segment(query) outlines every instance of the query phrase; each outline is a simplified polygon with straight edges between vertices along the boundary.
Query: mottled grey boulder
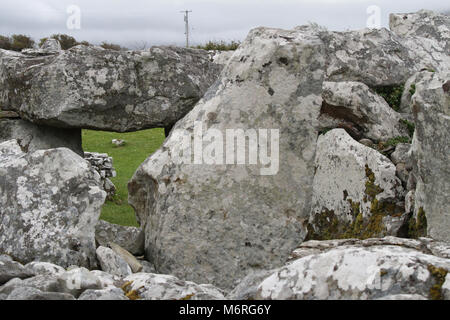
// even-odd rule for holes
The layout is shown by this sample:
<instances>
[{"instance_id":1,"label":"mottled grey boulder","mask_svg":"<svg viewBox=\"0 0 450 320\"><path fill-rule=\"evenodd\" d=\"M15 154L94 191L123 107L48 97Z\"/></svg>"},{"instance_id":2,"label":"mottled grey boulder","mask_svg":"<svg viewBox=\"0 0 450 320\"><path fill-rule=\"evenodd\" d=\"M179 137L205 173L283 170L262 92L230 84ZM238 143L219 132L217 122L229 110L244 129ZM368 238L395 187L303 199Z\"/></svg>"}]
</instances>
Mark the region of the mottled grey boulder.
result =
<instances>
[{"instance_id":1,"label":"mottled grey boulder","mask_svg":"<svg viewBox=\"0 0 450 320\"><path fill-rule=\"evenodd\" d=\"M417 183L415 194L414 219L411 224L417 236L425 234L437 240L450 241L450 212L449 208L450 180L449 162L450 154L450 73L423 72L419 76L416 85L416 91L412 100L412 108L416 126L412 147L412 154L414 165L414 175Z\"/></svg>"},{"instance_id":2,"label":"mottled grey boulder","mask_svg":"<svg viewBox=\"0 0 450 320\"><path fill-rule=\"evenodd\" d=\"M10 140L16 139L25 152L33 152L37 150L52 149L54 148L65 147L70 149L82 157L84 153L83 153L80 129L64 129L46 126L44 125L37 125L27 121L19 119L0 119L0 143Z\"/></svg>"},{"instance_id":3,"label":"mottled grey boulder","mask_svg":"<svg viewBox=\"0 0 450 320\"><path fill-rule=\"evenodd\" d=\"M21 278L21 279L30 277L34 275L34 273L30 270L26 268L21 264L17 262L13 261L0 261L0 285L4 284L5 283L14 278Z\"/></svg>"},{"instance_id":4,"label":"mottled grey boulder","mask_svg":"<svg viewBox=\"0 0 450 320\"><path fill-rule=\"evenodd\" d=\"M158 272L201 283L211 283L222 288L233 288L236 280L245 276L250 270L269 269L283 263L290 252L307 235L303 222L307 219L314 168L313 164L318 132L316 125L322 102L321 97L325 58L323 42L309 31L287 31L278 29L258 28L253 30L232 57L223 72L223 76L187 116L178 122L162 147L139 167L129 184L129 201L136 211L138 220L145 229L146 259L154 264ZM268 164L250 164L247 153L245 164L221 165L221 158L196 164L184 163L181 155L191 154L191 135L199 121L204 131L211 129L225 138L227 129L266 130L267 136L259 135L259 144L252 140L251 147L266 146L270 140L274 157ZM202 146L207 150L212 147L206 136ZM279 151L279 163L275 158Z\"/></svg>"},{"instance_id":5,"label":"mottled grey boulder","mask_svg":"<svg viewBox=\"0 0 450 320\"><path fill-rule=\"evenodd\" d=\"M66 270L63 268L54 264L46 262L31 262L27 264L26 263L25 268L30 271L37 275L59 275L63 274Z\"/></svg>"},{"instance_id":6,"label":"mottled grey boulder","mask_svg":"<svg viewBox=\"0 0 450 320\"><path fill-rule=\"evenodd\" d=\"M364 29L355 31L335 32L323 30L320 31L320 36L324 41L327 53L326 77L328 81L356 81L361 82L371 87L388 86L403 84L409 76L418 71L420 67L416 65L414 56L397 35L384 28L379 29Z\"/></svg>"},{"instance_id":7,"label":"mottled grey boulder","mask_svg":"<svg viewBox=\"0 0 450 320\"><path fill-rule=\"evenodd\" d=\"M216 80L222 67L210 61L208 51L171 47L153 47L147 51L139 51L127 52L108 50L98 47L80 45L65 51L53 52L38 56L0 50L0 104L4 110L16 111L25 119L36 123L67 128L88 128L121 132L134 131L150 128L171 126L188 112Z\"/></svg>"},{"instance_id":8,"label":"mottled grey boulder","mask_svg":"<svg viewBox=\"0 0 450 320\"><path fill-rule=\"evenodd\" d=\"M354 81L361 82L372 88L377 87L390 87L404 84L410 76L424 68L430 68L436 70L444 70L450 68L450 56L437 40L418 37L401 37L384 28L379 29L364 29L355 31L335 32L317 29L316 32L324 42L327 52L326 79L333 82L344 81ZM301 29L306 27L298 27Z\"/></svg>"},{"instance_id":9,"label":"mottled grey boulder","mask_svg":"<svg viewBox=\"0 0 450 320\"><path fill-rule=\"evenodd\" d=\"M36 151L32 153L24 153L15 139L0 144L0 251L9 254L15 259L25 263L36 261L51 262L63 267L73 265L92 267L96 266L95 251L95 228L106 193L99 188L99 176L93 171L85 160L68 149L62 148Z\"/></svg>"},{"instance_id":10,"label":"mottled grey boulder","mask_svg":"<svg viewBox=\"0 0 450 320\"><path fill-rule=\"evenodd\" d=\"M85 291L79 296L78 300L129 300L124 294L124 292L119 288L107 288L109 289L96 290L90 289Z\"/></svg>"},{"instance_id":11,"label":"mottled grey boulder","mask_svg":"<svg viewBox=\"0 0 450 320\"><path fill-rule=\"evenodd\" d=\"M105 247L99 246L96 251L97 258L103 271L115 275L122 277L126 277L128 275L132 274L132 270L125 260L119 255L115 253L112 249Z\"/></svg>"},{"instance_id":12,"label":"mottled grey boulder","mask_svg":"<svg viewBox=\"0 0 450 320\"><path fill-rule=\"evenodd\" d=\"M5 300L75 300L74 296L66 293L46 292L40 290L32 287L18 287L13 290L8 296Z\"/></svg>"},{"instance_id":13,"label":"mottled grey boulder","mask_svg":"<svg viewBox=\"0 0 450 320\"><path fill-rule=\"evenodd\" d=\"M404 213L404 207L400 202L405 195L400 181L396 176L396 169L390 160L374 149L365 146L352 139L344 129L334 129L319 137L317 145L315 164L316 171L313 182L313 193L308 238L321 240L345 238L361 238L378 237L388 235L397 235L404 223L407 217Z\"/></svg>"},{"instance_id":14,"label":"mottled grey boulder","mask_svg":"<svg viewBox=\"0 0 450 320\"><path fill-rule=\"evenodd\" d=\"M224 300L225 298L221 290L209 284L201 284L199 285L195 283L181 280L171 275L155 274L141 273L137 273L124 278L125 284L123 288L126 292L127 297L134 300L140 299L145 300Z\"/></svg>"},{"instance_id":15,"label":"mottled grey boulder","mask_svg":"<svg viewBox=\"0 0 450 320\"><path fill-rule=\"evenodd\" d=\"M108 246L111 242L117 244L126 250L135 255L142 255L144 252L144 233L141 228L133 227L122 226L110 223L106 221L100 220L96 226L96 239L97 243L101 246Z\"/></svg>"},{"instance_id":16,"label":"mottled grey boulder","mask_svg":"<svg viewBox=\"0 0 450 320\"><path fill-rule=\"evenodd\" d=\"M133 273L137 273L142 271L143 267L137 259L129 252L120 246L112 242L108 245L113 251L116 254L122 258L130 267Z\"/></svg>"},{"instance_id":17,"label":"mottled grey boulder","mask_svg":"<svg viewBox=\"0 0 450 320\"><path fill-rule=\"evenodd\" d=\"M438 41L447 51L450 50L450 16L447 14L441 14L426 10L421 10L414 13L394 13L390 14L389 19L390 30L399 36L408 37L415 37L432 38Z\"/></svg>"},{"instance_id":18,"label":"mottled grey boulder","mask_svg":"<svg viewBox=\"0 0 450 320\"><path fill-rule=\"evenodd\" d=\"M345 128L348 133L357 140L364 138L368 138L375 142L384 141L395 137L408 135L407 128L400 122L401 116L390 107L383 98L372 91L365 84L358 82L345 81L343 82L324 82L323 87L323 101L319 121L321 129L339 128Z\"/></svg>"},{"instance_id":19,"label":"mottled grey boulder","mask_svg":"<svg viewBox=\"0 0 450 320\"><path fill-rule=\"evenodd\" d=\"M388 296L403 295L418 295L431 299L442 298L440 274L450 270L450 260L431 255L416 249L409 248L406 242L402 245L395 245L383 244L383 239L379 239L379 244L367 242L358 242L354 245L344 245L321 250L321 252L292 261L269 276L260 284L254 299L296 299L300 300L321 299L359 299L363 300L382 299Z\"/></svg>"}]
</instances>

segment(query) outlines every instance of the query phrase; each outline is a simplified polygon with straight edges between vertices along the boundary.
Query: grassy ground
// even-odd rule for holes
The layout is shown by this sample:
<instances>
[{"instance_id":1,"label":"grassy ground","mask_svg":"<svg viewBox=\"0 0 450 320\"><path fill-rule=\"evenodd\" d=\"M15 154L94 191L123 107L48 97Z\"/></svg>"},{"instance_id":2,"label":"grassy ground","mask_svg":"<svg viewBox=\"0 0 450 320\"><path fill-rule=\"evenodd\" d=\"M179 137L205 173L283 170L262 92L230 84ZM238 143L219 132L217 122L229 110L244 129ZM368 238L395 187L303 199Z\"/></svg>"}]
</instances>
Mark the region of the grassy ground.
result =
<instances>
[{"instance_id":1,"label":"grassy ground","mask_svg":"<svg viewBox=\"0 0 450 320\"><path fill-rule=\"evenodd\" d=\"M117 193L113 201L107 201L103 207L101 217L102 219L112 223L128 226L137 226L134 210L128 203L128 193L127 184L140 164L151 154L157 150L161 145L165 138L164 129L153 129L131 133L116 133L87 130L83 130L82 134L83 146L84 151L104 153L108 153L113 159L113 164L117 172L117 176L111 179L117 189ZM112 139L122 139L126 141L126 145L119 147L114 146L111 142Z\"/></svg>"}]
</instances>

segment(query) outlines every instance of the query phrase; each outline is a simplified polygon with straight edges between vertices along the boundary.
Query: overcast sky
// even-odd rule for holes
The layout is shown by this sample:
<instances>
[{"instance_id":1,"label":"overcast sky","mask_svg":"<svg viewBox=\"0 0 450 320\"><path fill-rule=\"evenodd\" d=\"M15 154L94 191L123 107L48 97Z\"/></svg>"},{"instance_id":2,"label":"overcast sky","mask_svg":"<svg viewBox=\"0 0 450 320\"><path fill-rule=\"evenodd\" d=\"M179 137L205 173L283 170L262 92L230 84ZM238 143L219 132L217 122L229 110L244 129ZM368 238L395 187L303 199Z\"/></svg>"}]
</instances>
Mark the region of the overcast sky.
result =
<instances>
[{"instance_id":1,"label":"overcast sky","mask_svg":"<svg viewBox=\"0 0 450 320\"><path fill-rule=\"evenodd\" d=\"M423 8L438 11L448 11L450 6L446 0L314 0L140 0L0 0L0 34L9 35L16 33L26 34L38 39L56 33L64 33L72 35L79 41L84 40L97 44L104 40L132 48L143 42L150 44L173 44L182 45L184 41L184 24L182 10L192 10L190 17L191 40L194 44L206 42L208 40L243 40L251 28L261 26L278 27L287 29L310 22L315 22L332 30L359 29L364 28L368 19L367 8L372 5L377 5L381 10L381 25L388 27L388 15L392 12L412 12ZM71 15L66 12L70 5L77 5L81 11L81 29L71 30L67 29L67 20Z\"/></svg>"}]
</instances>

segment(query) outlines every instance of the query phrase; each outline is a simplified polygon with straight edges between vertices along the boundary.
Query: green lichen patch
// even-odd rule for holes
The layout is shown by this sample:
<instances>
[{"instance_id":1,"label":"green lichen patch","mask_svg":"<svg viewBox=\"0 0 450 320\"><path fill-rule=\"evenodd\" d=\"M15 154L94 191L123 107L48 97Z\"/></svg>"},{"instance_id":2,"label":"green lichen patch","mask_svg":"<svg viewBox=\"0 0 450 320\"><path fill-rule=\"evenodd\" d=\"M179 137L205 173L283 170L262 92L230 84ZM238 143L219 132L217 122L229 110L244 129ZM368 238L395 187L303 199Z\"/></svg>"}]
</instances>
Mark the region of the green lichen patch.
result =
<instances>
[{"instance_id":1,"label":"green lichen patch","mask_svg":"<svg viewBox=\"0 0 450 320\"><path fill-rule=\"evenodd\" d=\"M430 298L433 300L441 300L442 298L442 285L444 284L448 270L447 270L443 268L439 268L433 265L428 265L428 269L433 279L434 284L431 286L430 291Z\"/></svg>"},{"instance_id":2,"label":"green lichen patch","mask_svg":"<svg viewBox=\"0 0 450 320\"><path fill-rule=\"evenodd\" d=\"M417 214L416 218L412 217L411 217L409 221L408 236L411 238L427 237L427 220L425 212L423 208L424 207L420 207L417 213Z\"/></svg>"}]
</instances>

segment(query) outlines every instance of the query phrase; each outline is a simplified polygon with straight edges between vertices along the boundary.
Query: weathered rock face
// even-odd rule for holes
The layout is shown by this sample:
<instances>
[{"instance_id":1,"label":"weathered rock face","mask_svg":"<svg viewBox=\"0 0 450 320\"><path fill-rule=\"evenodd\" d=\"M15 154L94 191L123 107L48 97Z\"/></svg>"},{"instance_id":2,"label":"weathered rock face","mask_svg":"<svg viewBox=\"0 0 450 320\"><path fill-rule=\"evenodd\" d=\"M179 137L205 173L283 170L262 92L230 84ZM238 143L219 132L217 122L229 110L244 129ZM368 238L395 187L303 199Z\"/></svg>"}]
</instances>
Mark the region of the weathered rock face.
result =
<instances>
[{"instance_id":1,"label":"weathered rock face","mask_svg":"<svg viewBox=\"0 0 450 320\"><path fill-rule=\"evenodd\" d=\"M79 155L83 156L81 137L81 129L65 129L57 128L41 125L37 125L21 119L14 119L0 118L0 143L10 140L16 139L25 152L33 152L37 150L51 149L55 148L64 147L70 149Z\"/></svg>"},{"instance_id":2,"label":"weathered rock face","mask_svg":"<svg viewBox=\"0 0 450 320\"><path fill-rule=\"evenodd\" d=\"M390 107L383 98L372 91L364 83L344 81L346 82L324 82L323 87L323 101L319 121L321 129L334 128L338 127L343 128L356 139L369 138L374 141L387 140L395 137L408 135L407 128L400 122L401 116Z\"/></svg>"},{"instance_id":3,"label":"weathered rock face","mask_svg":"<svg viewBox=\"0 0 450 320\"><path fill-rule=\"evenodd\" d=\"M0 285L1 285L14 278L21 278L21 279L30 277L34 275L31 271L23 266L19 263L15 261L9 260L2 260L4 259L0 260Z\"/></svg>"},{"instance_id":4,"label":"weathered rock face","mask_svg":"<svg viewBox=\"0 0 450 320\"><path fill-rule=\"evenodd\" d=\"M450 241L450 214L448 197L450 193L450 175L448 162L450 154L450 73L442 73L424 72L419 75L416 84L416 91L412 99L412 108L416 126L412 149L412 153L414 161L414 173L417 184L415 195L414 218L411 224L412 233L419 236L425 233L436 240Z\"/></svg>"},{"instance_id":5,"label":"weathered rock face","mask_svg":"<svg viewBox=\"0 0 450 320\"><path fill-rule=\"evenodd\" d=\"M129 227L112 224L100 219L96 226L96 240L100 246L109 246L110 243L115 243L122 247L126 250L135 255L140 255L144 254L144 233L142 229L134 227Z\"/></svg>"},{"instance_id":6,"label":"weathered rock face","mask_svg":"<svg viewBox=\"0 0 450 320\"><path fill-rule=\"evenodd\" d=\"M31 53L26 54L0 50L0 104L3 109L16 111L25 119L37 123L68 128L89 128L122 132L139 130L149 128L171 126L188 112L216 80L221 69L220 65L210 62L208 51L170 47L153 47L148 51L121 52L80 45L69 50L56 52L51 51L37 56Z\"/></svg>"},{"instance_id":7,"label":"weathered rock face","mask_svg":"<svg viewBox=\"0 0 450 320\"><path fill-rule=\"evenodd\" d=\"M75 265L90 267L96 266L95 253L95 228L106 193L99 188L99 177L82 158L66 148L39 150L32 153L24 153L19 145L14 139L0 144L0 252L6 253L24 263L35 261L52 262L64 267Z\"/></svg>"},{"instance_id":8,"label":"weathered rock face","mask_svg":"<svg viewBox=\"0 0 450 320\"><path fill-rule=\"evenodd\" d=\"M223 292L219 289L211 285L207 285L203 284L199 285L188 281L183 281L173 276L169 275L153 274L138 273L129 276L124 279L126 284L123 288L127 292L127 296L131 299L154 300L223 300L224 298Z\"/></svg>"},{"instance_id":9,"label":"weathered rock face","mask_svg":"<svg viewBox=\"0 0 450 320\"><path fill-rule=\"evenodd\" d=\"M261 283L252 298L258 299L387 299L394 295L418 295L431 299L437 299L444 298L445 290L442 290L446 275L450 269L450 261L447 256L443 257L433 255L427 249L427 243L414 240L391 238L382 239L371 239L363 241L352 240L316 242L305 242L297 251L307 250L309 254L293 261L279 269Z\"/></svg>"},{"instance_id":10,"label":"weathered rock face","mask_svg":"<svg viewBox=\"0 0 450 320\"><path fill-rule=\"evenodd\" d=\"M228 63L220 83L216 84L187 116L177 123L163 147L143 163L129 183L129 201L136 210L139 221L146 231L146 258L155 265L157 271L201 283L211 283L224 288L233 286L235 281L246 274L249 269L270 268L282 263L294 246L302 241L306 233L303 223L309 214L314 155L318 131L316 125L320 110L324 63L324 49L322 41L308 31L287 31L275 29L258 28L253 30ZM268 168L262 164L248 165L224 164L224 157L219 156L211 162L212 139L205 136L203 144L205 162L198 164L180 161L180 155L191 154L190 133L194 131L198 139L199 128L194 122L202 122L204 129L224 137L228 128L237 128L245 130L262 129L267 135L259 135L259 146L266 146L270 139L273 158L267 162ZM258 146L258 142L252 140L251 147ZM250 164L247 152L245 164ZM274 157L279 153L279 165ZM279 129L278 133L265 129ZM244 150L252 149L244 146Z\"/></svg>"},{"instance_id":11,"label":"weathered rock face","mask_svg":"<svg viewBox=\"0 0 450 320\"><path fill-rule=\"evenodd\" d=\"M101 266L102 270L106 272L117 276L124 277L128 275L132 274L132 270L125 260L117 254L111 249L106 247L99 246L96 251L97 257Z\"/></svg>"},{"instance_id":12,"label":"weathered rock face","mask_svg":"<svg viewBox=\"0 0 450 320\"><path fill-rule=\"evenodd\" d=\"M328 81L356 81L361 82L371 87L388 86L396 85L404 83L409 76L421 68L415 64L414 57L407 47L403 45L401 39L387 29L366 29L354 31L339 32L321 31L320 36L323 40L327 49L327 54L326 77Z\"/></svg>"},{"instance_id":13,"label":"weathered rock face","mask_svg":"<svg viewBox=\"0 0 450 320\"><path fill-rule=\"evenodd\" d=\"M427 10L422 10L414 13L406 13L404 14L400 13L390 14L390 30L400 36L407 37L415 37L432 38L438 41L448 52L450 49L450 16L442 14L438 14Z\"/></svg>"},{"instance_id":14,"label":"weathered rock face","mask_svg":"<svg viewBox=\"0 0 450 320\"><path fill-rule=\"evenodd\" d=\"M354 140L342 129L335 129L323 135L319 136L315 160L316 170L313 183L313 194L308 238L323 240L345 238L362 238L377 237L387 235L397 235L406 218L404 214L404 206L401 201L405 194L400 181L396 176L396 169L390 160L375 150L358 143Z\"/></svg>"}]
</instances>

